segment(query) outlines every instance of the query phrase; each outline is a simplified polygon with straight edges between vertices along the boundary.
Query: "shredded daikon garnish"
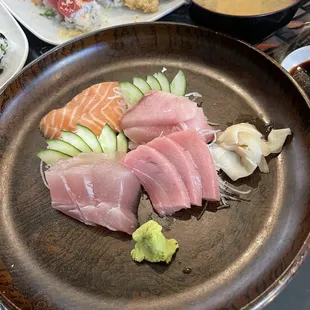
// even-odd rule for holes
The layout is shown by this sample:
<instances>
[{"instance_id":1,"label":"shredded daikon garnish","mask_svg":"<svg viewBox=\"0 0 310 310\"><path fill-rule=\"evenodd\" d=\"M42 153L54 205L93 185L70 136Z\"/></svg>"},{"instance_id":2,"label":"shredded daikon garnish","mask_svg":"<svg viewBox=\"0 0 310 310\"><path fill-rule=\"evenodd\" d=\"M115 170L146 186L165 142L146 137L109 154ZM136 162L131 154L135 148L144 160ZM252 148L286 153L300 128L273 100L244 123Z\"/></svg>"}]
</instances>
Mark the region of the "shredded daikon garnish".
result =
<instances>
[{"instance_id":1,"label":"shredded daikon garnish","mask_svg":"<svg viewBox=\"0 0 310 310\"><path fill-rule=\"evenodd\" d=\"M191 96L195 97L199 98L197 97L202 97L202 95L200 93L196 92L193 92L185 94L185 97L191 97Z\"/></svg>"},{"instance_id":2,"label":"shredded daikon garnish","mask_svg":"<svg viewBox=\"0 0 310 310\"><path fill-rule=\"evenodd\" d=\"M203 96L199 93L197 92L193 92L185 94L185 97L194 97L190 99L192 100L190 101L196 101L197 99L202 97Z\"/></svg>"},{"instance_id":3,"label":"shredded daikon garnish","mask_svg":"<svg viewBox=\"0 0 310 310\"><path fill-rule=\"evenodd\" d=\"M200 130L199 131L200 134L205 136L210 135L214 135L222 130L205 129L202 129Z\"/></svg>"},{"instance_id":4,"label":"shredded daikon garnish","mask_svg":"<svg viewBox=\"0 0 310 310\"><path fill-rule=\"evenodd\" d=\"M46 180L44 172L44 166L43 166L44 164L42 160L41 159L40 166L40 172L42 180L45 186L49 189L49 187Z\"/></svg>"},{"instance_id":5,"label":"shredded daikon garnish","mask_svg":"<svg viewBox=\"0 0 310 310\"><path fill-rule=\"evenodd\" d=\"M237 189L231 185L229 184L225 181L223 181L219 176L219 183L220 189L222 189L224 191L228 191L228 190L232 193L234 193L242 195L246 195L250 193L251 191L252 190L242 191Z\"/></svg>"},{"instance_id":6,"label":"shredded daikon garnish","mask_svg":"<svg viewBox=\"0 0 310 310\"><path fill-rule=\"evenodd\" d=\"M219 124L217 123L212 122L208 120L207 119L207 123L212 126L219 126Z\"/></svg>"}]
</instances>

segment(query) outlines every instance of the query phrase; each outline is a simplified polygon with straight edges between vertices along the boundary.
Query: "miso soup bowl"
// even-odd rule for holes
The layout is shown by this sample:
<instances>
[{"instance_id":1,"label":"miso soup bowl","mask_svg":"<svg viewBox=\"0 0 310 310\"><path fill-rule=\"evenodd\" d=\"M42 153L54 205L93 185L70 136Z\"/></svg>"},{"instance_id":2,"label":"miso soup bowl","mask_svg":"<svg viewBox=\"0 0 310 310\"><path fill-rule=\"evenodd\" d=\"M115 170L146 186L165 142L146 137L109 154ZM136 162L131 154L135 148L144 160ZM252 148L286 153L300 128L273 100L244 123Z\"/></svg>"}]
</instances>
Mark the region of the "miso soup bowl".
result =
<instances>
[{"instance_id":1,"label":"miso soup bowl","mask_svg":"<svg viewBox=\"0 0 310 310\"><path fill-rule=\"evenodd\" d=\"M214 30L254 44L259 42L287 24L291 21L301 4L303 0L297 0L289 6L283 9L276 11L259 15L251 15L247 16L231 15L221 13L209 10L201 6L193 0L190 4L189 11L190 16L194 23L201 25Z\"/></svg>"}]
</instances>

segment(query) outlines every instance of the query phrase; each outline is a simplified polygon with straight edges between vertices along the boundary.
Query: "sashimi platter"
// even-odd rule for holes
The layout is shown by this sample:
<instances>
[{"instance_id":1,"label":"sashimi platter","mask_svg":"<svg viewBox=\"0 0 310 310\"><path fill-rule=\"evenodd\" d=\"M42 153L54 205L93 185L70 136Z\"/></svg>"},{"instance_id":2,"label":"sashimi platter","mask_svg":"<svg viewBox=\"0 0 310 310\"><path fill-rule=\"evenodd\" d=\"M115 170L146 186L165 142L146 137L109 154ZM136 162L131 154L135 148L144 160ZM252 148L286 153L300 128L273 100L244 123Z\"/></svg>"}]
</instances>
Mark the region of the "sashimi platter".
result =
<instances>
[{"instance_id":1,"label":"sashimi platter","mask_svg":"<svg viewBox=\"0 0 310 310\"><path fill-rule=\"evenodd\" d=\"M139 227L137 212L142 188L150 200L154 210L160 216L169 216L182 209L205 205L210 201L219 203L219 207L228 207L230 200L237 201L244 195L250 195L250 191L242 192L222 180L219 174L222 170L233 181L250 176L257 168L263 173L269 173L266 157L275 153L280 153L287 137L291 132L290 128L274 129L265 137L251 123L239 123L221 130L218 125L208 121L202 108L194 101L203 95L195 92L186 93L186 77L180 69L170 84L163 71L148 76L144 79L140 77L133 77L133 82L106 82L93 85L75 97L61 109L52 110L40 121L40 130L47 139L47 148L39 151L37 156L50 167L44 173L43 181L50 190L53 208L88 225L100 225L114 231L120 231L132 235L137 242L137 248L132 251L133 258L139 262L145 259L151 262L171 262L172 255L179 245L174 241L172 250L161 234L160 226L152 220Z\"/></svg>"},{"instance_id":2,"label":"sashimi platter","mask_svg":"<svg viewBox=\"0 0 310 310\"><path fill-rule=\"evenodd\" d=\"M1 95L0 238L0 297L7 304L21 309L70 310L101 309L142 310L173 309L240 309L245 306L266 304L282 286L293 274L287 273L298 259L298 265L305 255L305 247L310 229L310 195L308 189L310 171L309 112L308 99L297 85L279 66L255 49L243 43L197 27L169 24L139 24L111 29L86 36L54 49L23 70Z\"/></svg>"}]
</instances>

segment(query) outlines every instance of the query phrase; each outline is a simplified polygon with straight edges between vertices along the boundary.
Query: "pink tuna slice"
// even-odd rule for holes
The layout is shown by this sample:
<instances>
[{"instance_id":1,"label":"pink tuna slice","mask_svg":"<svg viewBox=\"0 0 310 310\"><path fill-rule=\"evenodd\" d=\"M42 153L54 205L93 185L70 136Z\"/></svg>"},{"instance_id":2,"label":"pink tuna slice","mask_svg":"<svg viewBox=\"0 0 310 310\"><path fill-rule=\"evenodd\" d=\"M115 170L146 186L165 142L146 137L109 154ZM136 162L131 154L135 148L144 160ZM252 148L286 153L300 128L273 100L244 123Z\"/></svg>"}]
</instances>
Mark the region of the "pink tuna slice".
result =
<instances>
[{"instance_id":1,"label":"pink tuna slice","mask_svg":"<svg viewBox=\"0 0 310 310\"><path fill-rule=\"evenodd\" d=\"M121 120L121 126L126 136L136 145L145 144L153 140L154 138L167 135L173 132L184 130L188 128L194 129L198 131L203 130L214 130L208 124L202 108L198 108L196 103L187 98L173 95L165 92L157 91L152 91L147 94L133 107L126 112ZM207 143L213 139L213 134L209 134L204 133Z\"/></svg>"},{"instance_id":2,"label":"pink tuna slice","mask_svg":"<svg viewBox=\"0 0 310 310\"><path fill-rule=\"evenodd\" d=\"M185 150L189 151L193 158L195 162L201 177L202 185L202 197L207 200L212 201L219 201L220 197L218 181L218 176L215 167L213 159L206 144L205 143L203 138L194 130L189 130L172 133L167 137L182 146Z\"/></svg>"},{"instance_id":3,"label":"pink tuna slice","mask_svg":"<svg viewBox=\"0 0 310 310\"><path fill-rule=\"evenodd\" d=\"M147 143L158 137L165 136L169 135L171 133L183 130L190 129L194 129L198 131L204 131L203 136L205 137L205 141L208 142L212 141L215 138L213 133L208 134L204 133L206 132L215 130L208 124L205 116L203 112L202 108L197 108L197 112L194 118L179 124L175 125L165 125L145 126L141 126L131 127L124 130L125 135L133 142L138 145ZM184 124L184 126L181 125Z\"/></svg>"},{"instance_id":4,"label":"pink tuna slice","mask_svg":"<svg viewBox=\"0 0 310 310\"><path fill-rule=\"evenodd\" d=\"M100 225L114 231L122 231L131 235L138 226L137 215L137 209L140 197L140 184L134 173L116 161L120 158L109 155L96 153L84 153L70 159L59 161L48 170L45 174L50 189L52 201L52 206L62 212L88 225Z\"/></svg>"},{"instance_id":5,"label":"pink tuna slice","mask_svg":"<svg viewBox=\"0 0 310 310\"><path fill-rule=\"evenodd\" d=\"M195 163L190 153L182 148L179 144L166 137L160 137L162 138L157 138L146 145L155 149L161 153L175 166L181 177L183 181L186 186L190 199L192 205L202 206L202 186L199 172Z\"/></svg>"},{"instance_id":6,"label":"pink tuna slice","mask_svg":"<svg viewBox=\"0 0 310 310\"><path fill-rule=\"evenodd\" d=\"M124 130L124 134L133 142L136 144L144 144L149 142L156 138L161 136L165 136L173 132L178 131L181 129L174 125L159 125L157 126L148 126L132 127Z\"/></svg>"},{"instance_id":7,"label":"pink tuna slice","mask_svg":"<svg viewBox=\"0 0 310 310\"><path fill-rule=\"evenodd\" d=\"M186 208L190 208L190 201L186 187L180 175L174 166L166 157L156 150L143 144L135 150L130 152L124 157L121 159L121 163L132 170L139 180L148 194L152 203L153 207L160 216L168 215L172 214L181 209Z\"/></svg>"},{"instance_id":8,"label":"pink tuna slice","mask_svg":"<svg viewBox=\"0 0 310 310\"><path fill-rule=\"evenodd\" d=\"M210 126L207 122L207 118L205 116L202 108L198 107L197 106L197 111L196 116L192 119L185 122L184 122L187 126L200 132L214 131L214 128ZM204 133L203 135L205 138L206 143L210 142L214 139L214 135L213 133L209 134Z\"/></svg>"},{"instance_id":9,"label":"pink tuna slice","mask_svg":"<svg viewBox=\"0 0 310 310\"><path fill-rule=\"evenodd\" d=\"M189 127L198 131L200 130L207 129L213 130L213 129L209 124L208 126L207 120L205 116L202 108L198 107L196 109L196 113L195 117L191 119L184 122Z\"/></svg>"},{"instance_id":10,"label":"pink tuna slice","mask_svg":"<svg viewBox=\"0 0 310 310\"><path fill-rule=\"evenodd\" d=\"M121 121L121 126L123 130L132 127L162 125L174 125L194 118L196 114L196 103L186 98L173 95L169 93L158 91L152 91L147 94L134 106L125 113Z\"/></svg>"}]
</instances>

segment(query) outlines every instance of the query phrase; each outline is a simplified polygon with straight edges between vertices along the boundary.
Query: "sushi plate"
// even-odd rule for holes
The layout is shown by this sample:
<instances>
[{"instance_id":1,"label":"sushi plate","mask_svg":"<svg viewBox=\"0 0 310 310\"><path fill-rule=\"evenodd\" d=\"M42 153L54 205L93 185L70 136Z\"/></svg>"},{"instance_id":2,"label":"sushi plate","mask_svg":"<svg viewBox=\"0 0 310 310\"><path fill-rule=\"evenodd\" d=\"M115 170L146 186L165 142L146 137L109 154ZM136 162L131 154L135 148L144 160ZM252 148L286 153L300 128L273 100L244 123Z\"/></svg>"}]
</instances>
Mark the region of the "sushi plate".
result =
<instances>
[{"instance_id":1,"label":"sushi plate","mask_svg":"<svg viewBox=\"0 0 310 310\"><path fill-rule=\"evenodd\" d=\"M0 3L2 1L18 21L36 36L47 43L54 45L58 45L68 41L73 38L68 36L60 25L53 21L41 15L44 10L37 5L35 5L36 1L28 0L0 0ZM160 2L159 11L155 13L145 14L138 10L131 10L125 7L119 8L112 8L108 10L103 10L103 20L101 29L105 29L114 26L131 23L146 22L155 21L168 14L185 3L185 0L165 0Z\"/></svg>"},{"instance_id":2,"label":"sushi plate","mask_svg":"<svg viewBox=\"0 0 310 310\"><path fill-rule=\"evenodd\" d=\"M25 63L28 55L28 42L26 37L23 31L16 21L5 7L0 3L0 33L4 34L8 41L9 48L5 57L3 60L4 65L4 69L0 76L0 90L15 74L21 70Z\"/></svg>"},{"instance_id":3,"label":"sushi plate","mask_svg":"<svg viewBox=\"0 0 310 310\"><path fill-rule=\"evenodd\" d=\"M1 115L0 166L0 297L10 309L191 309L260 309L276 296L293 276L309 251L310 213L309 178L310 174L309 99L288 73L264 54L246 44L199 27L178 24L156 23L123 26L86 36L54 49L25 68L8 86L0 98ZM44 186L40 175L39 160L34 154L46 145L38 129L39 120L51 110L62 106L88 86L103 81L127 80L159 71L164 67L168 68L167 76L171 79L179 68L187 75L188 91L197 91L203 95L201 102L206 116L224 128L232 123L251 122L263 133L270 125L280 128L290 127L293 133L281 154L269 159L270 174L257 173L233 184L241 189L251 189L249 200L232 203L228 209L217 210L210 204L204 216L198 221L199 208L178 212L174 217L160 218L153 212L148 200L142 198L139 210L139 222L143 223L152 218L162 224L166 237L178 239L180 247L171 264L134 263L129 253L133 246L130 236L98 227L90 227L61 214L52 208L48 189Z\"/></svg>"}]
</instances>

